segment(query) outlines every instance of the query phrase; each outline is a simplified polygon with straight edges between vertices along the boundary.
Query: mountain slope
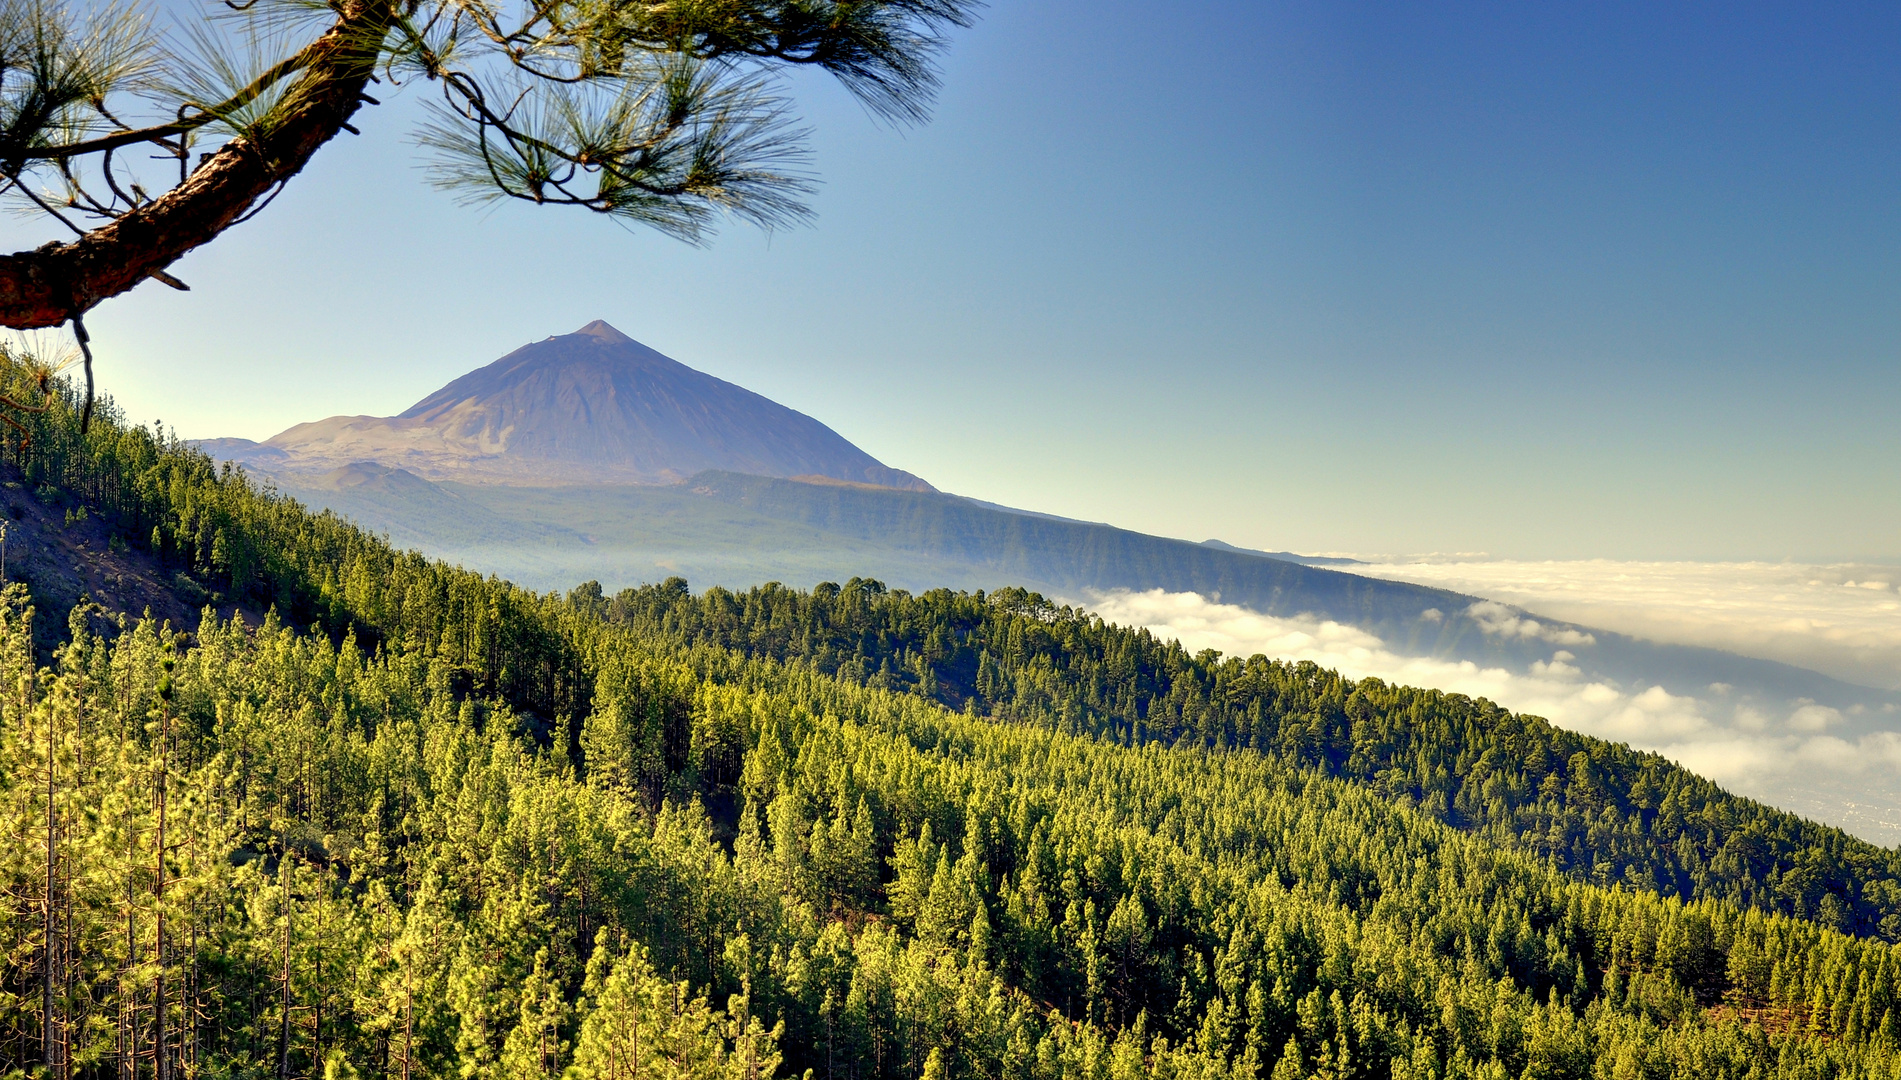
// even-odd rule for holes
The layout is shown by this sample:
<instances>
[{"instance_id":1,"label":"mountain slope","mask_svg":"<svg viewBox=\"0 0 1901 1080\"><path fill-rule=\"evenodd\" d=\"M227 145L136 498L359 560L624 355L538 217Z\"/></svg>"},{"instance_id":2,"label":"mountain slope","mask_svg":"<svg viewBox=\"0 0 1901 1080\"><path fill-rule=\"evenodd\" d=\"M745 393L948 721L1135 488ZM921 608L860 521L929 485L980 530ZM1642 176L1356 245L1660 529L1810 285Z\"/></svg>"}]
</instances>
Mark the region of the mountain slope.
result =
<instances>
[{"instance_id":1,"label":"mountain slope","mask_svg":"<svg viewBox=\"0 0 1901 1080\"><path fill-rule=\"evenodd\" d=\"M1395 658L1421 657L1431 673L1404 677L1415 682L1467 671L1460 689L1488 696L1602 734L1686 758L1672 733L1683 731L1681 715L1652 725L1642 706L1685 701L1711 724L1687 747L1726 746L1722 730L1787 731L1809 710L1832 710L1826 736L1850 746L1867 739L1878 753L1901 705L1901 694L1849 684L1803 668L1717 650L1652 641L1539 617L1468 594L1352 574L1352 567L1326 568L1076 521L987 508L960 497L709 473L680 486L539 488L443 483L456 502L525 528L559 529L583 538L571 543L508 541L504 530L473 536L455 516L423 521L422 500L367 502L336 491L293 491L299 497L337 510L373 528L420 539L424 551L546 591L596 579L609 589L682 575L700 589L715 584L741 589L773 580L802 586L863 576L917 592L940 587L971 590L1017 585L1082 604L1129 608L1109 592L1196 594L1288 622L1283 634L1323 634L1328 621L1374 637ZM1867 769L1766 769L1726 778L1748 795L1843 826L1886 845L1901 841L1901 803L1887 770L1874 758ZM1614 723L1594 723L1575 703L1594 693L1623 696ZM1410 670L1410 660L1362 666L1358 674ZM1563 657L1568 682L1536 682Z\"/></svg>"},{"instance_id":2,"label":"mountain slope","mask_svg":"<svg viewBox=\"0 0 1901 1080\"><path fill-rule=\"evenodd\" d=\"M686 487L703 498L749 509L764 516L862 540L877 538L896 550L979 567L990 584L1038 583L1063 596L1116 589L1194 592L1269 615L1313 614L1365 629L1405 653L1512 665L1517 668L1552 655L1554 635L1568 638L1565 647L1582 661L1617 678L1689 693L1715 682L1763 688L1844 707L1867 702L1901 702L1901 694L1858 687L1801 668L1712 649L1653 642L1552 620L1543 620L1544 637L1497 633L1493 622L1468 612L1481 598L1438 588L1364 577L1349 572L1081 522L991 511L947 495L824 487L732 474L702 474Z\"/></svg>"},{"instance_id":3,"label":"mountain slope","mask_svg":"<svg viewBox=\"0 0 1901 1080\"><path fill-rule=\"evenodd\" d=\"M91 612L89 622L96 630L121 617L136 621L142 614L182 629L196 624L207 604L227 617L237 612L254 623L261 617L257 609L233 603L220 588L208 588L191 574L192 568L122 541L112 523L94 513L70 491L42 482L12 463L0 463L0 583L24 587L39 616L34 623L35 644L47 654L65 637L73 610Z\"/></svg>"},{"instance_id":4,"label":"mountain slope","mask_svg":"<svg viewBox=\"0 0 1901 1080\"><path fill-rule=\"evenodd\" d=\"M323 474L296 476L293 488L310 504L321 507L332 501L347 502L354 518L373 525L398 547L452 550L481 545L504 545L531 558L534 552L550 550L586 550L590 542L574 530L537 520L523 520L493 512L479 502L459 496L447 486L428 481L407 470L361 460Z\"/></svg>"},{"instance_id":5,"label":"mountain slope","mask_svg":"<svg viewBox=\"0 0 1901 1080\"><path fill-rule=\"evenodd\" d=\"M768 586L733 595L714 589L697 596L665 584L624 591L598 603L600 613L643 634L811 666L824 673L921 696L957 711L1127 743L1237 747L1358 782L1460 829L1513 843L1584 881L1623 882L1684 899L1718 898L1808 918L1861 935L1901 941L1901 853L1732 794L1669 760L1455 695L1348 678L1298 663L1191 655L1178 645L1007 589L981 596L937 590L913 597L855 579L844 586L803 592Z\"/></svg>"},{"instance_id":6,"label":"mountain slope","mask_svg":"<svg viewBox=\"0 0 1901 1080\"><path fill-rule=\"evenodd\" d=\"M611 587L681 575L702 586L876 578L909 589L1028 587L1167 631L1235 651L1296 655L1480 695L1700 764L1756 795L1888 840L1901 839L1901 802L1887 758L1901 694L1850 685L1786 664L1596 631L1454 592L1315 569L1351 563L1238 548L1214 540L1193 544L936 493L908 474L892 473L815 421L670 361L600 323L528 347L455 381L395 418L338 418L300 427L264 445L207 447L275 475L284 489L426 552L545 590L595 578ZM629 484L676 477L707 462L724 463L671 486ZM1847 763L1831 772L1782 764L1826 758Z\"/></svg>"},{"instance_id":7,"label":"mountain slope","mask_svg":"<svg viewBox=\"0 0 1901 1080\"><path fill-rule=\"evenodd\" d=\"M817 420L670 359L597 320L578 331L528 345L455 380L395 417L337 416L293 427L261 444L227 439L203 443L205 451L273 475L320 473L361 461L405 469L427 478L510 484L673 483L707 468L777 477L808 476L926 491L930 485L908 473L886 467Z\"/></svg>"}]
</instances>

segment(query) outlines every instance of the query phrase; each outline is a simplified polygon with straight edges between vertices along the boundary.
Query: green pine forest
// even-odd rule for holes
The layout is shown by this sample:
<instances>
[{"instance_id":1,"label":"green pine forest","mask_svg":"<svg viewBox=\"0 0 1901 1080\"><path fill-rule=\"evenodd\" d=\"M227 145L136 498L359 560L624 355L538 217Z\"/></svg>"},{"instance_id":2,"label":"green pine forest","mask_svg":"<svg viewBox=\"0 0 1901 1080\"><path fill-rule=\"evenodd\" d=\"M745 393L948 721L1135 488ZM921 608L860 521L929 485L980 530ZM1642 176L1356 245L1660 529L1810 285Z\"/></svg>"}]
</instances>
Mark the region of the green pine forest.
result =
<instances>
[{"instance_id":1,"label":"green pine forest","mask_svg":"<svg viewBox=\"0 0 1901 1080\"><path fill-rule=\"evenodd\" d=\"M39 611L27 585L0 594L0 949L0 1073L38 1078L448 1080L836 1077L1876 1077L1901 1078L1901 856L1723 792L1666 762L1475 701L1264 660L1198 655L1018 591L909 595L869 582L692 595L679 581L605 597L597 585L545 596L397 549L331 515L317 515L106 406L85 435L63 396L10 457L39 497L76 504L216 599L268 615L180 626ZM31 401L31 372L12 362L0 390Z\"/></svg>"}]
</instances>

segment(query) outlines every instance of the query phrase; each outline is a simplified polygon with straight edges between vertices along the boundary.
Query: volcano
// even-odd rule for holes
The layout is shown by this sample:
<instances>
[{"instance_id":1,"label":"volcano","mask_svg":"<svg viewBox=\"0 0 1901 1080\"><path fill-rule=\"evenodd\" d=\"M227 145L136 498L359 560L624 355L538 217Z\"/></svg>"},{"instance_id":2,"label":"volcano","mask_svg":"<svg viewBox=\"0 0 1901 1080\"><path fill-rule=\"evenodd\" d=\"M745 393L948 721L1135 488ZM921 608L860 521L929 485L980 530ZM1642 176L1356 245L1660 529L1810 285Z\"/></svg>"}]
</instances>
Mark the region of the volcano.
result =
<instances>
[{"instance_id":1,"label":"volcano","mask_svg":"<svg viewBox=\"0 0 1901 1080\"><path fill-rule=\"evenodd\" d=\"M403 469L429 479L530 486L581 484L675 484L706 470L925 491L934 489L914 474L887 467L821 422L738 386L680 364L597 319L575 332L532 343L451 382L395 417L337 416L295 426L261 443L237 439L210 440L201 445L211 454L274 475L312 475L363 462Z\"/></svg>"}]
</instances>

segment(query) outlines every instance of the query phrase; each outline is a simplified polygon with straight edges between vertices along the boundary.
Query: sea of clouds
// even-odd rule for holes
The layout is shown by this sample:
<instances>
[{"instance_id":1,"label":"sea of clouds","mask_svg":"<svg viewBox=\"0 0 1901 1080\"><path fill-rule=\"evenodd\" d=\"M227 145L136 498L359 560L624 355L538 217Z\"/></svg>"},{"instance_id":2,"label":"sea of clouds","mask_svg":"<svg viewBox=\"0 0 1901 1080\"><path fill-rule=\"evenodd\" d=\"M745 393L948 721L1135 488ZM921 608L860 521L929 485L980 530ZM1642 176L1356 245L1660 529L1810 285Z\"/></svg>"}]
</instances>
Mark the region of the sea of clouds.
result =
<instances>
[{"instance_id":1,"label":"sea of clouds","mask_svg":"<svg viewBox=\"0 0 1901 1080\"><path fill-rule=\"evenodd\" d=\"M1307 660L1355 678L1374 676L1391 682L1483 697L1514 710L1542 716L1564 727L1660 753L1740 793L1835 824L1887 846L1901 842L1901 730L1901 715L1850 716L1813 702L1749 699L1718 683L1696 697L1670 693L1659 686L1621 686L1584 670L1571 648L1590 643L1587 632L1547 625L1496 602L1477 602L1467 611L1490 632L1544 640L1553 651L1521 672L1462 661L1403 655L1373 634L1338 622L1308 617L1272 617L1193 594L1155 591L1098 593L1084 604L1110 622L1144 627L1193 651L1211 648L1232 656L1262 655L1290 661ZM1470 580L1442 580L1423 575L1409 579L1478 593ZM1673 640L1715 645L1714 638Z\"/></svg>"},{"instance_id":2,"label":"sea of clouds","mask_svg":"<svg viewBox=\"0 0 1901 1080\"><path fill-rule=\"evenodd\" d=\"M1353 573L1442 587L1510 603L1542 615L1660 641L1706 646L1797 665L1851 682L1883 689L1901 689L1901 566L1857 564L1629 562L1607 560L1523 561L1419 557L1347 567Z\"/></svg>"}]
</instances>

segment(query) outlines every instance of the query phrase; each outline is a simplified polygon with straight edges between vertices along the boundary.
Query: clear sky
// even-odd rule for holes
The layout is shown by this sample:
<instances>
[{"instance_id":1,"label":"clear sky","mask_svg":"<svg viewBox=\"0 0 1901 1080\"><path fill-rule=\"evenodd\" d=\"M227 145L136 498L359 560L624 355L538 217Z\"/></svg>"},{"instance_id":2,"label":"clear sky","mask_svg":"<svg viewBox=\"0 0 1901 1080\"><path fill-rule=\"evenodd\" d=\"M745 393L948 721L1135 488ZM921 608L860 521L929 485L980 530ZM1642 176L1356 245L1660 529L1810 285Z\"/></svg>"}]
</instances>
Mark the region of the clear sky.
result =
<instances>
[{"instance_id":1,"label":"clear sky","mask_svg":"<svg viewBox=\"0 0 1901 1080\"><path fill-rule=\"evenodd\" d=\"M424 86L368 113L262 216L174 267L190 295L149 284L91 317L104 384L136 419L164 418L186 436L265 435L333 413L389 414L520 344L602 318L663 352L818 417L883 460L958 493L1170 535L1307 551L1485 551L1515 557L1897 559L1901 546L1901 6L1870 4L1405 4L1002 0L955 41L934 123L895 132L818 80L798 84L823 182L814 226L768 236L734 225L703 251L573 211L462 208L424 186L408 136Z\"/></svg>"}]
</instances>

